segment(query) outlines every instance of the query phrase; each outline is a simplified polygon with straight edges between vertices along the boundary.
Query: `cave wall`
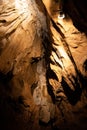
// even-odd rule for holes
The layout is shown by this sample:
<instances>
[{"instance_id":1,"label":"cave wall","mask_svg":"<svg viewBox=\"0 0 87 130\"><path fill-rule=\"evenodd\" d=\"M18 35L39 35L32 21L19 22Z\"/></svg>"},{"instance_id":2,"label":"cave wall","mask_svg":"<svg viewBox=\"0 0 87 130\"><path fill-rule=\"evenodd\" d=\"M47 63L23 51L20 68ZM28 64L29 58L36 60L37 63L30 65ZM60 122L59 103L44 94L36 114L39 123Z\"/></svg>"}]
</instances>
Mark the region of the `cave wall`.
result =
<instances>
[{"instance_id":1,"label":"cave wall","mask_svg":"<svg viewBox=\"0 0 87 130\"><path fill-rule=\"evenodd\" d=\"M80 0L74 1L76 0L69 1L71 0L65 0L64 3L64 11L69 14L69 15L73 21L73 23L76 27L77 28L82 32L83 32L87 33L87 24L86 20L87 22L87 17L86 13L87 11L86 6L87 8L87 3L83 0L82 2L81 0L79 1Z\"/></svg>"},{"instance_id":2,"label":"cave wall","mask_svg":"<svg viewBox=\"0 0 87 130\"><path fill-rule=\"evenodd\" d=\"M12 129L16 130L21 129L33 129L37 128L37 125L39 121L39 114L38 110L40 109L42 110L41 105L42 107L41 102L43 97L42 90L44 91L44 87L46 87L46 71L45 54L45 50L44 46L49 46L47 45L43 45L44 41L46 41L45 44L49 44L49 40L50 34L48 37L48 34L49 26L47 22L47 18L45 15L45 10L43 5L41 1L38 2L34 0L26 1L28 0L21 0L23 1L17 0L11 0L13 1L7 0L2 0L0 4L0 98L0 118L1 120L0 125L0 129L7 129L11 130ZM46 101L43 101L42 104L46 104L47 105ZM45 96L48 94L44 94ZM43 93L46 93L46 89L45 92Z\"/></svg>"},{"instance_id":3,"label":"cave wall","mask_svg":"<svg viewBox=\"0 0 87 130\"><path fill-rule=\"evenodd\" d=\"M1 120L0 125L0 129L15 130L35 130L36 128L39 130L45 129L49 130L53 130L57 129L60 130L87 129L87 114L86 116L87 108L87 52L86 21L87 21L85 13L86 11L86 6L83 1L73 1L75 0L70 1L68 0L64 1L63 6L65 17L62 21L58 19L58 1L49 0L50 6L48 6L47 0L43 0L45 7L41 0L1 0L0 3L0 118Z\"/></svg>"}]
</instances>

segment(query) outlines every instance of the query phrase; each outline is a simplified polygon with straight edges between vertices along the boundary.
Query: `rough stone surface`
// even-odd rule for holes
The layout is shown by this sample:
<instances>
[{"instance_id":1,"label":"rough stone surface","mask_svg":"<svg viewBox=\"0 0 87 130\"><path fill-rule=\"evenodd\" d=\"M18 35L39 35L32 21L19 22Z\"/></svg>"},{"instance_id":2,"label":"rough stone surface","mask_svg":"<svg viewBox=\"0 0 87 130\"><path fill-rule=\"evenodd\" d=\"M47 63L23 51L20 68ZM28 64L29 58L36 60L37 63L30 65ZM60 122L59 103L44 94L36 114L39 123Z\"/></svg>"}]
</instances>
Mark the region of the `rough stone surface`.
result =
<instances>
[{"instance_id":1,"label":"rough stone surface","mask_svg":"<svg viewBox=\"0 0 87 130\"><path fill-rule=\"evenodd\" d=\"M86 35L87 27L86 23L87 21L84 10L87 10L83 1L81 6L80 0L76 2L72 0L71 4L69 0L63 2L64 6L65 15L66 17L62 20L58 19L58 10L59 6L57 0L51 1L53 0L43 0L45 7L41 0L1 0L0 3L0 130L36 130L34 129L43 130L76 130L80 129L87 130L87 39ZM49 14L46 13L45 5L47 9ZM82 17L82 12L84 17ZM74 8L74 11L71 9ZM72 10L69 12L68 10ZM74 14L76 17L74 18ZM83 19L80 21L81 18Z\"/></svg>"}]
</instances>

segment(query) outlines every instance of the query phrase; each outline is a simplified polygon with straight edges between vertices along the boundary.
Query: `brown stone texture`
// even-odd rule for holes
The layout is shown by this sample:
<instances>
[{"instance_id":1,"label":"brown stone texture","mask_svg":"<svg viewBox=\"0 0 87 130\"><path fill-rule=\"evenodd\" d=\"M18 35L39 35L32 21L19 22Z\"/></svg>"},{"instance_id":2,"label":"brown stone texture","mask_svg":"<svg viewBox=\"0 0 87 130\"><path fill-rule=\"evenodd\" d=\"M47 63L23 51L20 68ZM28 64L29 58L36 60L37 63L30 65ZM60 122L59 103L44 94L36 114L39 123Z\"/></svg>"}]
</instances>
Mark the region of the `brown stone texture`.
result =
<instances>
[{"instance_id":1,"label":"brown stone texture","mask_svg":"<svg viewBox=\"0 0 87 130\"><path fill-rule=\"evenodd\" d=\"M63 0L63 10L65 15L65 19L58 19L59 0L1 0L0 3L0 130L45 130L76 130L80 129L87 130L87 35L87 18L86 13L87 11L85 1L77 0L78 1L72 0Z\"/></svg>"}]
</instances>

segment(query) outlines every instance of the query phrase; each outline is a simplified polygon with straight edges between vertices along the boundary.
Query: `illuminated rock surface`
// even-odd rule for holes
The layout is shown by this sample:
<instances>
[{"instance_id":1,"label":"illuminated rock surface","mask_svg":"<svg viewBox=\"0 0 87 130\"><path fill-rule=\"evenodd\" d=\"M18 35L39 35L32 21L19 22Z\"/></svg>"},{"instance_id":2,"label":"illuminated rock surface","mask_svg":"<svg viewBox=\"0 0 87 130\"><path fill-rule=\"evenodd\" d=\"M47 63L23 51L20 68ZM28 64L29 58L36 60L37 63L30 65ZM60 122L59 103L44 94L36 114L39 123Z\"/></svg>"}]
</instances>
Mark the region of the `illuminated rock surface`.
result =
<instances>
[{"instance_id":1,"label":"illuminated rock surface","mask_svg":"<svg viewBox=\"0 0 87 130\"><path fill-rule=\"evenodd\" d=\"M43 130L76 130L80 129L87 130L87 39L86 35L87 25L86 26L87 20L85 12L87 12L84 2L82 2L82 8L79 1L75 4L74 0L70 4L69 0L64 3L64 11L66 17L63 19L58 19L58 1L56 0L52 2L51 0L43 0L51 18L50 19L41 0L1 0L0 3L0 121L0 130L36 130L34 129ZM74 11L71 9L74 8ZM76 16L74 20L75 14Z\"/></svg>"}]
</instances>

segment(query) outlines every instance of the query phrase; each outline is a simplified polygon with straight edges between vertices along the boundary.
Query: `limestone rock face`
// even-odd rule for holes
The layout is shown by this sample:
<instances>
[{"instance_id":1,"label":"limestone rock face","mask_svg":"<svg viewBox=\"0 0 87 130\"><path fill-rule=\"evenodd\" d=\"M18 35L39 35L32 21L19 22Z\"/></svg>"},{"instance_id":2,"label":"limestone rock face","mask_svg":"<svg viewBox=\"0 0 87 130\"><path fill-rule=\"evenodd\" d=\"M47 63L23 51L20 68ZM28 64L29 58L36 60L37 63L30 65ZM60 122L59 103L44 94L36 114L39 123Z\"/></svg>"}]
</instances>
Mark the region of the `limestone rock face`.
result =
<instances>
[{"instance_id":1,"label":"limestone rock face","mask_svg":"<svg viewBox=\"0 0 87 130\"><path fill-rule=\"evenodd\" d=\"M39 118L38 111L40 108L42 112L42 105L46 105L49 110L50 102L48 106L47 105L47 100L42 98L47 95L46 89L45 91L46 85L46 70L45 55L44 40L49 39L48 32L49 26L48 28L47 18L45 14L45 10L43 5L41 1L38 2L34 0L3 0L1 1L0 2L0 88L1 92L0 99L1 103L0 106L2 111L0 112L2 123L0 123L2 129L17 129L15 130L22 129L36 129L31 127L33 127L33 123L37 129L37 125L34 124L34 122L39 122ZM44 122L48 122L50 120L50 116L48 110L47 110L46 114L48 115L48 119ZM7 125L3 126L3 121L4 119ZM44 91L44 95L43 96L42 91ZM44 119L43 114L42 117L39 117ZM45 44L50 44L46 42L45 42ZM28 127L28 125L29 121L30 123ZM3 116L5 116L4 118L3 120ZM34 116L37 115L36 117ZM12 117L12 122L11 120Z\"/></svg>"},{"instance_id":2,"label":"limestone rock face","mask_svg":"<svg viewBox=\"0 0 87 130\"><path fill-rule=\"evenodd\" d=\"M82 129L86 130L87 128L87 79L87 48L86 25L86 21L85 14L84 7L86 11L83 1L82 8L77 0L76 5L74 0L70 3L70 1L64 1L63 6L64 4L65 18L62 20L58 19L58 1L45 0L41 1L42 0L1 0L0 3L0 121L0 129L13 130L36 130L34 129L43 130L43 129L50 130L67 130L65 129L73 130ZM80 21L82 14L83 12L83 19ZM73 12L71 7L75 8ZM81 15L79 8L81 9ZM66 9L71 10L70 12ZM74 14L76 17L74 18ZM77 20L77 16L79 17Z\"/></svg>"}]
</instances>

